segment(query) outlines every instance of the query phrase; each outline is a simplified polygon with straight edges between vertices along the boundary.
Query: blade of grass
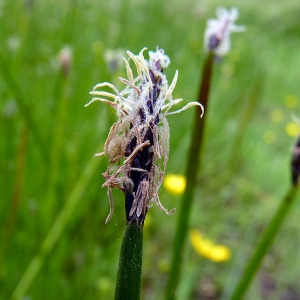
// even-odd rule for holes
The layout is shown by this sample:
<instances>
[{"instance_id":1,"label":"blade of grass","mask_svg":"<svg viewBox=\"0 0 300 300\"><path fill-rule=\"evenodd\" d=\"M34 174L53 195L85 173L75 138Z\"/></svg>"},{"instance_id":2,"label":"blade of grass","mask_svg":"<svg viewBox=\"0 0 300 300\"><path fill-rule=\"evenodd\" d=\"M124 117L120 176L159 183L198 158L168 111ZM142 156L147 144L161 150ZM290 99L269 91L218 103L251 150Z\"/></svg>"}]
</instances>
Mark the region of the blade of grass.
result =
<instances>
[{"instance_id":1,"label":"blade of grass","mask_svg":"<svg viewBox=\"0 0 300 300\"><path fill-rule=\"evenodd\" d=\"M1 251L1 255L5 256L7 249L9 246L14 229L16 221L22 198L22 194L24 182L24 178L26 166L26 160L28 152L28 146L29 134L28 127L24 126L20 135L20 140L17 153L16 162L16 169L14 182L13 193L10 210L8 216L5 226L4 240L2 246Z\"/></svg>"},{"instance_id":2,"label":"blade of grass","mask_svg":"<svg viewBox=\"0 0 300 300\"><path fill-rule=\"evenodd\" d=\"M271 245L283 222L286 218L290 209L296 198L298 190L296 185L292 185L285 197L282 199L281 203L270 222L265 232L252 257L249 261L241 278L237 284L233 294L230 299L233 300L238 300L242 298L251 282L263 259Z\"/></svg>"},{"instance_id":3,"label":"blade of grass","mask_svg":"<svg viewBox=\"0 0 300 300\"><path fill-rule=\"evenodd\" d=\"M206 59L202 72L198 101L204 106L205 110L204 116L200 119L201 111L200 107L197 109L195 117L193 130L191 139L186 171L186 175L187 185L178 211L178 215L172 255L171 268L169 274L166 290L166 299L175 299L178 284L181 270L181 266L183 259L183 253L188 231L191 208L192 207L197 181L198 166L200 165L202 144L204 135L204 129L207 112L210 87L214 56L212 52L210 52Z\"/></svg>"}]
</instances>

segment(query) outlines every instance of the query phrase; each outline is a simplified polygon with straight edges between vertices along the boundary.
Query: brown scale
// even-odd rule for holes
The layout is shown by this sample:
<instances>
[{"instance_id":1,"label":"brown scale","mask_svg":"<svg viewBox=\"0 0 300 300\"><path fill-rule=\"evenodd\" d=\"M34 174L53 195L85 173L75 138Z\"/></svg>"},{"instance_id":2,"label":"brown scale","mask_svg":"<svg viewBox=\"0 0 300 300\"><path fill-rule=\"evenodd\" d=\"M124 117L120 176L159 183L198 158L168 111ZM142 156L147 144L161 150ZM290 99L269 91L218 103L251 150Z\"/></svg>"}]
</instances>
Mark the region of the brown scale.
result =
<instances>
[{"instance_id":1,"label":"brown scale","mask_svg":"<svg viewBox=\"0 0 300 300\"><path fill-rule=\"evenodd\" d=\"M141 144L149 140L150 145L142 148L135 156L132 160L130 167L130 169L139 169L129 171L127 175L131 181L127 181L124 185L125 201L125 207L127 223L136 223L140 225L143 225L147 210L147 204L145 211L140 214L140 211L136 208L132 214L133 202L145 201L147 199L135 199L135 197L143 197L148 191L141 191L144 186L148 186L150 180L149 175L152 169L154 161L153 162L154 154L153 150L154 142L153 134L154 130L154 126L157 126L159 121L159 113L153 115L153 114L155 105L160 93L161 77L156 78L151 69L149 72L153 87L149 94L147 102L148 114L153 116L148 125L145 124L146 120L146 114L143 108L138 108L138 114L140 119L137 125L142 127L141 137L142 136ZM126 148L125 157L129 157L137 146L137 138L135 135L127 145ZM131 123L131 129L133 126Z\"/></svg>"}]
</instances>

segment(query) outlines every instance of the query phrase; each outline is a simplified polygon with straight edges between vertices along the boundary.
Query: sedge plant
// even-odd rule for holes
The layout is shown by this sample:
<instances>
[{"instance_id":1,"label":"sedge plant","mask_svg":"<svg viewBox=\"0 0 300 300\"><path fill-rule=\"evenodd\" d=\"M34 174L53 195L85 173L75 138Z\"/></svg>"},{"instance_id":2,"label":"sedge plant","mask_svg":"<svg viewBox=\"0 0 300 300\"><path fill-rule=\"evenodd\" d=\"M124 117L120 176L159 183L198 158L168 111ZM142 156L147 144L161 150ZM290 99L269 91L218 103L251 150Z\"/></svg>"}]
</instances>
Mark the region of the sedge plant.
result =
<instances>
[{"instance_id":1,"label":"sedge plant","mask_svg":"<svg viewBox=\"0 0 300 300\"><path fill-rule=\"evenodd\" d=\"M97 84L90 94L94 97L87 105L97 101L103 102L116 109L118 120L112 126L104 146L104 151L96 156L106 155L109 159L109 167L103 174L105 181L102 187L107 187L110 206L110 212L107 218L106 223L111 219L114 211L114 202L112 189L117 188L124 193L125 201L126 227L122 242L115 292L115 299L121 300L132 299L140 299L143 241L143 225L149 207L153 201L167 214L172 214L174 209L169 212L159 201L158 190L163 180L169 152L169 129L166 115L178 113L192 106L198 106L200 110L200 115L203 116L203 106L198 102L190 102L179 110L171 111L172 106L182 101L182 99L173 99L172 94L178 78L177 70L169 87L166 77L163 73L163 69L169 66L171 60L164 53L163 49L158 49L154 52L149 51L149 61L144 58L145 47L137 56L127 50L128 59L124 59L128 78L119 78L125 86L124 90L120 91L113 85L107 82ZM135 66L137 74L134 78L134 73L130 64Z\"/></svg>"},{"instance_id":2,"label":"sedge plant","mask_svg":"<svg viewBox=\"0 0 300 300\"><path fill-rule=\"evenodd\" d=\"M200 79L200 85L198 97L198 103L202 103L206 112L204 118L200 119L196 115L194 119L194 124L191 139L185 174L186 178L186 186L180 206L175 235L170 270L167 284L165 297L170 300L176 298L176 293L180 277L181 265L183 258L184 248L188 233L190 215L197 183L197 176L201 160L201 151L203 142L204 132L208 106L209 96L214 60L228 53L230 49L230 36L231 32L237 32L244 31L244 26L237 26L234 23L238 17L238 10L235 8L228 10L220 6L216 11L217 19L208 20L204 38L204 42L205 48L208 52L202 71Z\"/></svg>"}]
</instances>

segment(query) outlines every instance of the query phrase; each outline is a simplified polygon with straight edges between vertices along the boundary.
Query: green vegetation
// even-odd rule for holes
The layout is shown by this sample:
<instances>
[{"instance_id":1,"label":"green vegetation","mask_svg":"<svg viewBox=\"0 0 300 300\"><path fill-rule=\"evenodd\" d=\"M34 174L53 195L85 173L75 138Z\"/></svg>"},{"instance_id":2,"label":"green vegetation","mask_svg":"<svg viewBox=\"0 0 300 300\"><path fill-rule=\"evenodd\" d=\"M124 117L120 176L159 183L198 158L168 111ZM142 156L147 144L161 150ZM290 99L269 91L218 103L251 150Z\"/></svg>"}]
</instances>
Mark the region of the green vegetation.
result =
<instances>
[{"instance_id":1,"label":"green vegetation","mask_svg":"<svg viewBox=\"0 0 300 300\"><path fill-rule=\"evenodd\" d=\"M113 109L101 104L83 108L91 98L88 93L96 83L108 81L118 85L117 77L125 74L124 66L114 69L106 63L105 55L108 50L123 49L137 53L145 46L152 50L159 46L170 56L171 64L166 73L171 79L178 68L179 78L173 96L188 101L197 99L199 78L206 55L203 50L203 34L207 19L215 17L215 8L220 5L238 7L240 14L238 23L247 25L246 33L232 35L232 51L215 65L211 89L209 109L206 119L200 177L197 182L190 221L191 227L231 249L232 257L228 262L217 263L199 256L187 240L177 299L204 299L210 293L227 299L233 292L236 284L272 217L290 186L290 174L291 146L299 129L291 116L299 116L299 86L297 82L300 62L298 42L300 31L298 24L300 4L290 0L283 3L251 1L241 3L237 1L133 1L82 1L19 1L0 1L0 148L1 162L0 241L0 299L10 299L14 293L32 299L113 299L122 237L126 226L123 193L114 191L115 211L110 223L104 224L109 211L107 191L100 188L104 180L100 174L107 169L108 159L104 157L93 157L95 153L101 152L110 126L116 119ZM245 299L278 299L291 294L299 296L299 224L300 202L296 200L271 246L246 294ZM148 212L144 228L143 262L141 299L163 299L169 269L177 215L167 216L155 204ZM193 108L180 114L169 117L171 141L167 173L184 174L194 114ZM181 196L172 195L161 187L160 200L167 209L180 206ZM70 70L62 69L59 54L67 45L72 52Z\"/></svg>"},{"instance_id":2,"label":"green vegetation","mask_svg":"<svg viewBox=\"0 0 300 300\"><path fill-rule=\"evenodd\" d=\"M115 292L115 300L119 300L128 299L136 300L140 299L141 282L142 264L142 258L143 230L139 225L135 224L128 224L125 231L121 248L118 270Z\"/></svg>"}]
</instances>

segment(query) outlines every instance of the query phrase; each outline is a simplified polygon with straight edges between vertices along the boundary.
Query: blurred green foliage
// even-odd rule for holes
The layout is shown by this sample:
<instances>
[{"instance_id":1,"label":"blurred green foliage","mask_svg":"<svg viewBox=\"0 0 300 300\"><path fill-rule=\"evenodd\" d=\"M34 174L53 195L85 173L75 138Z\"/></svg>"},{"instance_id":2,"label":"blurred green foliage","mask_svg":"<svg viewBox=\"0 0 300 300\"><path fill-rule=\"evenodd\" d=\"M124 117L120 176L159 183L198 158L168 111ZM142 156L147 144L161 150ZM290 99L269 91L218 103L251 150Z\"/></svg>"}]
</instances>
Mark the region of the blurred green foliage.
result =
<instances>
[{"instance_id":1,"label":"blurred green foliage","mask_svg":"<svg viewBox=\"0 0 300 300\"><path fill-rule=\"evenodd\" d=\"M203 164L192 219L192 227L232 249L232 259L228 263L218 264L198 256L189 244L180 285L180 299L205 299L209 287L214 294L230 292L262 232L289 184L290 147L295 139L286 133L286 125L293 121L292 116L298 114L300 93L298 84L300 57L298 46L300 30L298 22L300 3L290 0L280 3L269 0L262 3L258 1L157 1L103 1L89 0L83 1L1 0L0 5L0 115L1 195L0 208L1 230L0 299L8 299L33 258L38 253L45 238L63 207L77 187L84 190L82 198L76 205L52 250L43 259L42 268L28 289L26 299L111 299L113 295L120 245L125 225L122 193L115 192L115 214L109 224L103 225L110 208L106 191L100 187L103 182L101 172L106 171L107 158L93 158L94 154L101 151L110 125L116 120L113 110L100 103L86 108L82 107L90 100L88 93L96 83L106 81L117 82L117 76L124 76L124 67L111 71L104 57L108 50L121 49L137 53L145 46L152 50L159 46L170 56L172 63L166 72L170 82L177 68L179 72L179 80L173 96L191 100L196 99L201 68L205 55L203 48L203 33L207 19L215 17L215 8L220 5L238 7L240 14L237 24L244 24L248 27L245 33L232 36L232 51L215 66L203 156ZM275 241L247 295L248 299L282 298L294 293L299 298L299 221L300 207L297 203ZM148 213L145 226L142 299L162 299L168 270L176 216L167 216L155 206ZM187 111L169 118L171 135L170 158L166 172L183 174L193 112ZM71 49L72 57L69 73L65 74L61 68L59 54L66 45ZM171 195L161 188L160 199L167 208L177 207L180 197ZM96 164L94 173L78 187L78 181L87 164Z\"/></svg>"}]
</instances>

